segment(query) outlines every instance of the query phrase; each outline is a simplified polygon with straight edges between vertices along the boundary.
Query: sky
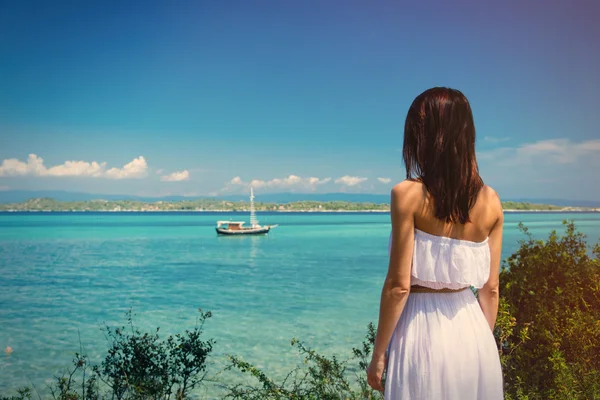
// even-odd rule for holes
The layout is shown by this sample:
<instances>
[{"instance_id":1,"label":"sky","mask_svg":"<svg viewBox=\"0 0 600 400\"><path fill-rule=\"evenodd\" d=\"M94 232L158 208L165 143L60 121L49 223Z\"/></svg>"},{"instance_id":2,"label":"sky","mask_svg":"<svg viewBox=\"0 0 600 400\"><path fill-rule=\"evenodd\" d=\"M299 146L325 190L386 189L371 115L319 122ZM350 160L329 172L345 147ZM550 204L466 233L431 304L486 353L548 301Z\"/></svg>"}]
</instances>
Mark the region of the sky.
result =
<instances>
[{"instance_id":1,"label":"sky","mask_svg":"<svg viewBox=\"0 0 600 400\"><path fill-rule=\"evenodd\" d=\"M18 1L0 0L0 190L53 190L150 196L181 195L193 196L246 193L251 183L257 192L341 192L386 193L405 177L401 155L404 121L409 105L418 94L434 85L460 89L471 102L477 130L477 154L482 178L504 198L600 199L600 23L599 1L505 1L487 5L480 1L356 1L352 0L252 1Z\"/></svg>"}]
</instances>

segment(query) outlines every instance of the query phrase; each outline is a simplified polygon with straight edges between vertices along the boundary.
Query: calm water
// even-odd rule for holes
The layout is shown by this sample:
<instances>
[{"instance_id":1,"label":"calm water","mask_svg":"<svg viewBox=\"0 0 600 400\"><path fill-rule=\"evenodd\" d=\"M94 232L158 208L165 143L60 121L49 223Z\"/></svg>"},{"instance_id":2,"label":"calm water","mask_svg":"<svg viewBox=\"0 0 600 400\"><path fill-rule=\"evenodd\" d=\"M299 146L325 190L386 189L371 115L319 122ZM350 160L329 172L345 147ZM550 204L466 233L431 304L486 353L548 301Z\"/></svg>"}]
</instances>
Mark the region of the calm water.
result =
<instances>
[{"instance_id":1,"label":"calm water","mask_svg":"<svg viewBox=\"0 0 600 400\"><path fill-rule=\"evenodd\" d=\"M215 372L223 362L224 354L236 354L275 374L291 369L298 359L290 344L291 337L300 338L324 353L345 356L363 339L368 321L376 321L380 288L387 266L387 243L390 225L386 214L291 214L275 213L258 215L262 223L281 224L267 237L217 237L213 227L217 219L239 219L240 215L190 213L132 214L101 213L93 214L54 213L8 214L0 214L0 350L10 345L14 350L11 356L0 353L0 394L14 393L14 388L34 384L40 391L53 375L64 371L79 348L78 331L85 351L93 361L99 362L108 347L101 326L123 324L126 310L133 308L137 325L146 330L160 326L162 334L179 332L194 325L197 307L213 311L214 316L206 325L207 336L218 340L212 360ZM525 213L507 214L503 258L515 250L522 235L517 229L518 222L524 222L536 237L543 238L553 229L561 230L561 221L566 218L575 220L579 229L588 234L590 241L600 238L600 213L590 214Z\"/></svg>"}]
</instances>

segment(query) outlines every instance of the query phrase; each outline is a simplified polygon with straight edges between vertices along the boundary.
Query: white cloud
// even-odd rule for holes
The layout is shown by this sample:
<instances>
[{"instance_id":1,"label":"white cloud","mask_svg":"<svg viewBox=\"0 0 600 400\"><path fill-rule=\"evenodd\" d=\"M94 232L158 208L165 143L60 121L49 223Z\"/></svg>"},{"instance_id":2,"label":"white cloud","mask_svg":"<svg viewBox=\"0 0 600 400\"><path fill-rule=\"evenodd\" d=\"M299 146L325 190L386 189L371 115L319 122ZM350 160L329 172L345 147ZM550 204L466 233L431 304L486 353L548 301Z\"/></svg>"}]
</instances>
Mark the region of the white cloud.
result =
<instances>
[{"instance_id":1,"label":"white cloud","mask_svg":"<svg viewBox=\"0 0 600 400\"><path fill-rule=\"evenodd\" d=\"M564 138L543 140L514 147L503 147L488 151L477 152L477 157L479 162L480 170L485 181L493 187L504 197L522 198L527 197L585 199L592 199L600 197L600 186L597 179L596 171L600 170L600 139L596 139L579 142Z\"/></svg>"},{"instance_id":2,"label":"white cloud","mask_svg":"<svg viewBox=\"0 0 600 400\"><path fill-rule=\"evenodd\" d=\"M275 178L271 180L267 181L259 180L254 180L250 182L250 185L254 187L276 187L281 188L298 187L313 188L319 185L329 182L332 178L327 178L321 179L314 177L303 178L299 176L293 175L289 175L288 177L282 178Z\"/></svg>"},{"instance_id":3,"label":"white cloud","mask_svg":"<svg viewBox=\"0 0 600 400\"><path fill-rule=\"evenodd\" d=\"M189 180L190 175L188 170L182 170L184 171L180 171L174 172L168 175L164 175L161 177L161 181L167 182L171 182L184 181Z\"/></svg>"},{"instance_id":4,"label":"white cloud","mask_svg":"<svg viewBox=\"0 0 600 400\"><path fill-rule=\"evenodd\" d=\"M240 185L247 186L251 186L254 188L259 188L268 186L268 184L266 181L260 180L253 180L249 183L241 182Z\"/></svg>"},{"instance_id":5,"label":"white cloud","mask_svg":"<svg viewBox=\"0 0 600 400\"><path fill-rule=\"evenodd\" d=\"M387 184L391 182L391 179L386 177L378 177L377 180L382 183L385 184Z\"/></svg>"},{"instance_id":6,"label":"white cloud","mask_svg":"<svg viewBox=\"0 0 600 400\"><path fill-rule=\"evenodd\" d=\"M156 172L157 175L161 175L163 173L163 169L157 169Z\"/></svg>"},{"instance_id":7,"label":"white cloud","mask_svg":"<svg viewBox=\"0 0 600 400\"><path fill-rule=\"evenodd\" d=\"M311 185L319 185L327 183L331 180L331 178L327 178L321 179L315 177L311 177L309 178L308 179L308 183Z\"/></svg>"},{"instance_id":8,"label":"white cloud","mask_svg":"<svg viewBox=\"0 0 600 400\"><path fill-rule=\"evenodd\" d=\"M577 162L586 157L596 155L600 155L600 140L590 140L578 143L573 143L568 139L552 139L524 145L517 149L517 156L522 159L526 159L536 157L547 157L551 160L563 164L569 164Z\"/></svg>"},{"instance_id":9,"label":"white cloud","mask_svg":"<svg viewBox=\"0 0 600 400\"><path fill-rule=\"evenodd\" d=\"M106 171L106 177L115 179L140 178L146 176L148 167L146 161L144 157L140 156L124 166L123 168L112 168Z\"/></svg>"},{"instance_id":10,"label":"white cloud","mask_svg":"<svg viewBox=\"0 0 600 400\"><path fill-rule=\"evenodd\" d=\"M227 183L227 185L223 190L225 191L234 186L249 188L251 186L254 188L272 188L294 190L302 189L307 190L316 190L317 187L331 181L331 178L306 177L306 178L295 175L289 175L288 177L282 178L275 178L267 181L255 179L248 182L243 181L239 176L235 177Z\"/></svg>"},{"instance_id":11,"label":"white cloud","mask_svg":"<svg viewBox=\"0 0 600 400\"><path fill-rule=\"evenodd\" d=\"M0 176L12 176L35 175L44 175L47 169L43 164L43 160L34 154L30 154L28 157L27 162L23 162L17 159L5 159L0 166Z\"/></svg>"},{"instance_id":12,"label":"white cloud","mask_svg":"<svg viewBox=\"0 0 600 400\"><path fill-rule=\"evenodd\" d=\"M247 189L251 186L256 189L260 188L275 189L284 189L292 191L303 190L315 191L320 186L330 182L332 178L303 177L292 174L284 178L276 178L269 180L264 180L254 179L249 182L243 181L238 175L227 183L225 188L220 192L228 191L235 187L242 187ZM356 177L346 175L335 180L335 183L350 187L351 186L355 187L368 179L365 177Z\"/></svg>"},{"instance_id":13,"label":"white cloud","mask_svg":"<svg viewBox=\"0 0 600 400\"><path fill-rule=\"evenodd\" d=\"M600 139L584 141L577 143L572 142L570 139L549 139L532 143L528 143L517 147L505 147L478 153L478 159L498 162L500 165L507 166L539 165L544 164L574 164L592 160L600 160Z\"/></svg>"},{"instance_id":14,"label":"white cloud","mask_svg":"<svg viewBox=\"0 0 600 400\"><path fill-rule=\"evenodd\" d=\"M367 180L369 178L363 177L350 176L346 175L335 180L335 183L340 184L347 186L356 186L363 182Z\"/></svg>"},{"instance_id":15,"label":"white cloud","mask_svg":"<svg viewBox=\"0 0 600 400\"><path fill-rule=\"evenodd\" d=\"M234 185L248 185L242 181L241 177L237 176L233 178L232 179L229 183L229 184Z\"/></svg>"},{"instance_id":16,"label":"white cloud","mask_svg":"<svg viewBox=\"0 0 600 400\"><path fill-rule=\"evenodd\" d=\"M119 179L140 178L146 176L148 166L145 159L141 156L133 160L121 168L112 168L106 171L106 163L79 161L67 161L62 164L50 167L46 167L42 158L34 154L30 154L25 162L15 159L5 159L0 166L0 176L37 176L41 177L50 176L57 177L74 176L103 177L111 179Z\"/></svg>"},{"instance_id":17,"label":"white cloud","mask_svg":"<svg viewBox=\"0 0 600 400\"><path fill-rule=\"evenodd\" d=\"M41 164L38 170L43 173L40 175L57 176L86 176L99 177L104 171L105 163L101 164L96 162L72 161L66 161L64 164L51 167L45 170L41 169L45 167ZM42 162L44 160L38 159Z\"/></svg>"}]
</instances>

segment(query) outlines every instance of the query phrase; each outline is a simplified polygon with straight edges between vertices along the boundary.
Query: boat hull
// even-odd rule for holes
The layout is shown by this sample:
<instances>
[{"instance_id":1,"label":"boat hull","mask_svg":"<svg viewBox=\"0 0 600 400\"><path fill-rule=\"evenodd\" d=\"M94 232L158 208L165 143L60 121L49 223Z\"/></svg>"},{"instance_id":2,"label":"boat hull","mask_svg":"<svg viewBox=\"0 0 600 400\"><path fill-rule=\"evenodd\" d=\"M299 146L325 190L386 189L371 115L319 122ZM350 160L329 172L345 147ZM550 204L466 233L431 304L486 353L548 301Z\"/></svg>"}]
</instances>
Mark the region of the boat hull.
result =
<instances>
[{"instance_id":1,"label":"boat hull","mask_svg":"<svg viewBox=\"0 0 600 400\"><path fill-rule=\"evenodd\" d=\"M216 230L217 234L222 235L232 235L230 236L239 235L262 235L266 234L270 231L270 227L253 228L249 228L236 230L231 230L224 228L217 227Z\"/></svg>"}]
</instances>

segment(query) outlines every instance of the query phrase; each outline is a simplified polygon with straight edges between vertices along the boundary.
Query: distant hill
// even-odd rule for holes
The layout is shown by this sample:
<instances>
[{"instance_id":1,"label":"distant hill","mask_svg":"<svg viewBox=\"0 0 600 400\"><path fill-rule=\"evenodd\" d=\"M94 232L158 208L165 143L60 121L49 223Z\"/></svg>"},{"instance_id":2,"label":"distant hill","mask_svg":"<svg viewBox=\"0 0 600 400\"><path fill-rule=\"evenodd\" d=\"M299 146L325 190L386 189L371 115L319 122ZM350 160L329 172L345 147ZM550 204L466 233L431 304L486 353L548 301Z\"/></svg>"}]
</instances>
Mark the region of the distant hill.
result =
<instances>
[{"instance_id":1,"label":"distant hill","mask_svg":"<svg viewBox=\"0 0 600 400\"><path fill-rule=\"evenodd\" d=\"M558 206L569 207L567 206L576 207L585 207L596 208L600 207L600 201L573 200L558 199L542 198L514 198L509 199L502 199L502 201L506 201L523 202L539 204L550 204Z\"/></svg>"},{"instance_id":2,"label":"distant hill","mask_svg":"<svg viewBox=\"0 0 600 400\"><path fill-rule=\"evenodd\" d=\"M0 192L0 203L17 203L36 198L51 198L58 201L81 201L102 199L111 201L118 200L127 200L147 202L192 200L201 199L221 199L231 201L248 201L248 195L230 195L214 197L206 196L193 197L179 196L147 197L142 196L124 195L95 194L79 192L59 191L39 191L9 190ZM262 202L283 204L302 201L316 201L320 202L337 201L382 204L389 203L389 194L332 193L291 193L273 193L257 194L256 200ZM502 201L526 202L537 204L549 204L559 206L586 207L600 207L600 201L573 200L542 198L516 198L506 199Z\"/></svg>"},{"instance_id":3,"label":"distant hill","mask_svg":"<svg viewBox=\"0 0 600 400\"><path fill-rule=\"evenodd\" d=\"M62 191L32 191L11 190L7 191L0 191L0 203L16 203L38 198L50 198L59 201L79 201L96 200L100 199L105 200L127 200L148 202L163 201L175 201L205 199L221 199L231 201L248 201L248 195L228 195L215 197L205 196L192 197L180 196L171 196L153 197L128 195L93 194L89 193ZM262 202L283 204L292 202L303 201L340 201L368 203L385 204L389 202L389 194L361 194L339 193L316 194L314 193L267 193L265 194L257 194L256 200Z\"/></svg>"}]
</instances>

